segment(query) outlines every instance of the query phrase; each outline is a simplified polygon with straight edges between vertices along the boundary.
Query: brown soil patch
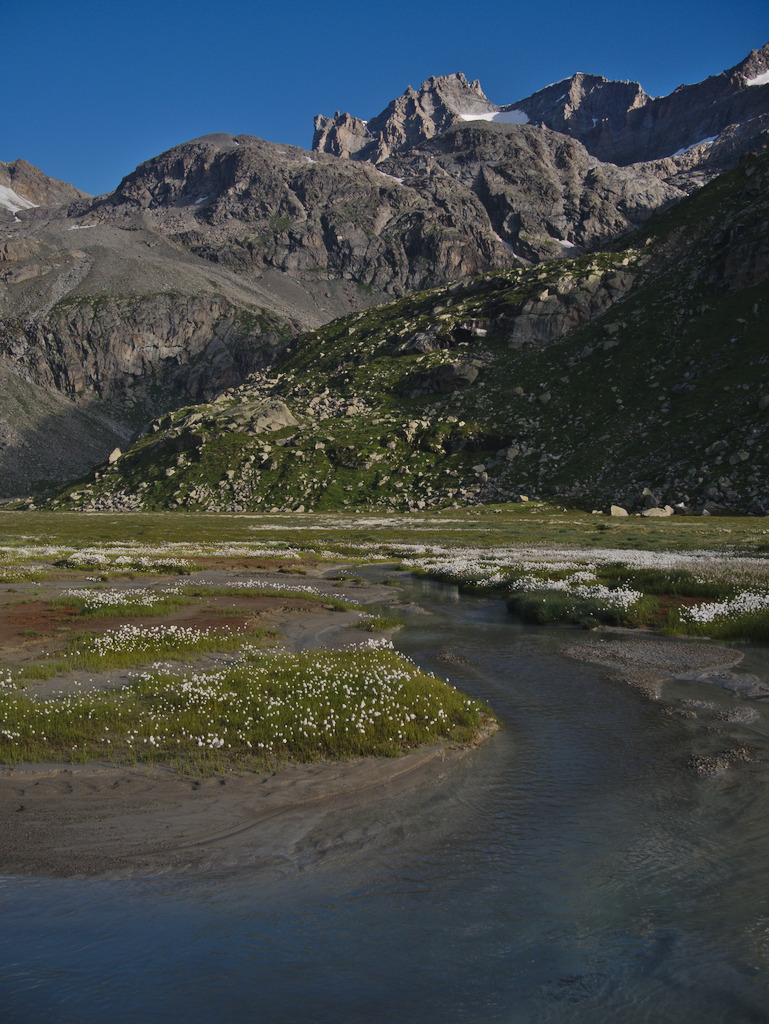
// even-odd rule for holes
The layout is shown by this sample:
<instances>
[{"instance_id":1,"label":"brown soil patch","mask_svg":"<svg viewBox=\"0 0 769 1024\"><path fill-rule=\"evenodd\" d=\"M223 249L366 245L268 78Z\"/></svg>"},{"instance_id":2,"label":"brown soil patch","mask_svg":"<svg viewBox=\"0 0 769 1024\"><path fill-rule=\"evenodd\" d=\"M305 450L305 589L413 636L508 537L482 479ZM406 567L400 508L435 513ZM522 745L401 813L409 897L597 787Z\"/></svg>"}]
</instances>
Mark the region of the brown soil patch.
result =
<instances>
[{"instance_id":1,"label":"brown soil patch","mask_svg":"<svg viewBox=\"0 0 769 1024\"><path fill-rule=\"evenodd\" d=\"M54 651L63 649L70 634L70 617L62 609L52 609L44 601L35 601L27 604L0 606L0 658L4 664L14 664L18 661L41 657L44 651Z\"/></svg>"},{"instance_id":2,"label":"brown soil patch","mask_svg":"<svg viewBox=\"0 0 769 1024\"><path fill-rule=\"evenodd\" d=\"M51 608L43 599L21 604L0 603L0 664L10 667L54 653L63 651L71 637L80 634L99 634L116 629L126 623L142 626L152 626L160 623L205 629L234 630L263 628L279 631L290 620L299 616L322 616L329 619L338 613L301 597L290 598L268 595L253 597L217 597L191 598L189 604L162 615L98 617L73 614L65 608ZM59 595L51 591L51 597Z\"/></svg>"},{"instance_id":3,"label":"brown soil patch","mask_svg":"<svg viewBox=\"0 0 769 1024\"><path fill-rule=\"evenodd\" d=\"M667 625L669 613L676 609L696 606L702 604L704 599L694 597L674 595L653 595L658 602L658 606L654 613L650 615L647 627L655 629L660 629Z\"/></svg>"},{"instance_id":4,"label":"brown soil patch","mask_svg":"<svg viewBox=\"0 0 769 1024\"><path fill-rule=\"evenodd\" d=\"M304 563L299 560L272 559L245 557L195 556L194 563L204 569L232 571L244 570L249 571L277 572L282 574L299 576L310 573L317 568L316 563Z\"/></svg>"}]
</instances>

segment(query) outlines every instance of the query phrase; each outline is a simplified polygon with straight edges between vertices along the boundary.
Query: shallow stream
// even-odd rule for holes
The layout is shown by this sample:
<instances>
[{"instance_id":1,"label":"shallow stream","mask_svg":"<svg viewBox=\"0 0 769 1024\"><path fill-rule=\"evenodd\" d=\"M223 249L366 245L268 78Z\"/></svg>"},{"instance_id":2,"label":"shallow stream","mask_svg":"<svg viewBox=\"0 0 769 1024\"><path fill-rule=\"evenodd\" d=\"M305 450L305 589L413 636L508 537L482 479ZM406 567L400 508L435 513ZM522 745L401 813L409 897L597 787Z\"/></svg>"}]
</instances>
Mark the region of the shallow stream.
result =
<instances>
[{"instance_id":1,"label":"shallow stream","mask_svg":"<svg viewBox=\"0 0 769 1024\"><path fill-rule=\"evenodd\" d=\"M489 703L506 724L503 730L446 775L416 793L372 804L325 824L280 870L121 880L0 879L0 1019L6 1024L185 1021L372 1024L484 1022L710 1024L769 1021L769 814L769 702L735 695L705 682L670 682L657 702L592 666L559 655L563 632L515 625L499 601L460 597L452 586L408 582L405 596L432 614L413 613L395 642L408 656ZM769 653L754 646L744 667L769 680Z\"/></svg>"}]
</instances>

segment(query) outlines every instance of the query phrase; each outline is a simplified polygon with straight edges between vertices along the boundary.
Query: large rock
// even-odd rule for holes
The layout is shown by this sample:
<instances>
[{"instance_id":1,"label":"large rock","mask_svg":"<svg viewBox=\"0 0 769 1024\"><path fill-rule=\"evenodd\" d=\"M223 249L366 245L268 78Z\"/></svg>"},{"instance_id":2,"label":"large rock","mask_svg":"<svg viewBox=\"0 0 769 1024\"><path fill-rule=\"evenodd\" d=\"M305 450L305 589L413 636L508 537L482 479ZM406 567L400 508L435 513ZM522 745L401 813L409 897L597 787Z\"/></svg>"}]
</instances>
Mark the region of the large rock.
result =
<instances>
[{"instance_id":1,"label":"large rock","mask_svg":"<svg viewBox=\"0 0 769 1024\"><path fill-rule=\"evenodd\" d=\"M472 363L462 362L452 362L443 364L414 374L407 378L403 387L404 394L413 397L424 394L447 394L467 388L476 381L479 375L479 371Z\"/></svg>"}]
</instances>

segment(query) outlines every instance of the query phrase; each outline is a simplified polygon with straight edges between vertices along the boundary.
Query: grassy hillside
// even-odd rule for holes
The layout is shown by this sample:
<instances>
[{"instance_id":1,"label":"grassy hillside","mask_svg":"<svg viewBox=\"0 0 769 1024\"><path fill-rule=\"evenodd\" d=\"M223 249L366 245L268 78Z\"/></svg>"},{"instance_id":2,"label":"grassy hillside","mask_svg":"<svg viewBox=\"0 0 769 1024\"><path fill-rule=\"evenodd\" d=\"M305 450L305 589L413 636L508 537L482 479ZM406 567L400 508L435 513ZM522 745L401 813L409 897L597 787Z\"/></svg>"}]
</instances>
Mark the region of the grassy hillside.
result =
<instances>
[{"instance_id":1,"label":"grassy hillside","mask_svg":"<svg viewBox=\"0 0 769 1024\"><path fill-rule=\"evenodd\" d=\"M67 507L230 510L381 508L403 510L515 500L519 495L553 498L575 506L604 508L615 502L633 510L668 504L709 511L762 512L769 509L768 466L769 357L764 339L769 310L769 156L751 158L652 222L620 250L462 281L340 319L295 341L277 371L256 377L210 404L180 410L165 417L114 464L59 498Z\"/></svg>"}]
</instances>

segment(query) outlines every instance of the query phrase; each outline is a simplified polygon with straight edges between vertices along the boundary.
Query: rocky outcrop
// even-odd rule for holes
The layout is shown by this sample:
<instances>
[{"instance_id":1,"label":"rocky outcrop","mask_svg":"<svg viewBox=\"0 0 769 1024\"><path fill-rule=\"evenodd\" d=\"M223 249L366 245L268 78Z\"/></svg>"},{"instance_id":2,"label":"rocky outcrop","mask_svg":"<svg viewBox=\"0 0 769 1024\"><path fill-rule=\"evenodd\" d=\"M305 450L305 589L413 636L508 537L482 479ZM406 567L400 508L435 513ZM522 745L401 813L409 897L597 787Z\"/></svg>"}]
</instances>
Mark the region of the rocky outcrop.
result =
<instances>
[{"instance_id":1,"label":"rocky outcrop","mask_svg":"<svg viewBox=\"0 0 769 1024\"><path fill-rule=\"evenodd\" d=\"M638 279L638 267L628 269L620 264L603 273L595 268L586 274L566 273L559 276L548 286L525 300L517 315L511 320L508 338L510 346L515 349L527 347L542 347L564 336L572 329L597 317L626 295Z\"/></svg>"},{"instance_id":2,"label":"rocky outcrop","mask_svg":"<svg viewBox=\"0 0 769 1024\"><path fill-rule=\"evenodd\" d=\"M19 159L9 163L0 162L0 223L17 222L16 214L21 211L38 207L48 207L66 204L88 196L87 194L68 183L50 177L23 159Z\"/></svg>"},{"instance_id":3,"label":"rocky outcrop","mask_svg":"<svg viewBox=\"0 0 769 1024\"><path fill-rule=\"evenodd\" d=\"M596 162L580 144L547 129L473 122L450 130L425 145L419 156L401 157L381 165L407 181L432 168L434 177L450 177L479 199L497 235L521 260L536 262L543 259L564 258L598 247L638 227L655 212L682 198L684 192L647 172Z\"/></svg>"},{"instance_id":4,"label":"rocky outcrop","mask_svg":"<svg viewBox=\"0 0 769 1024\"><path fill-rule=\"evenodd\" d=\"M211 136L182 145L144 164L125 179L114 193L82 214L115 224L139 218L199 257L242 273L257 274L268 268L294 279L316 282L321 274L382 293L397 294L510 262L509 255L495 235L480 203L468 202L466 190L449 182L441 191L439 205L434 191L410 186L375 169L326 156L311 157L306 151L271 144L249 136Z\"/></svg>"},{"instance_id":5,"label":"rocky outcrop","mask_svg":"<svg viewBox=\"0 0 769 1024\"><path fill-rule=\"evenodd\" d=\"M349 157L358 155L373 142L367 126L367 122L348 114L337 111L333 118L320 115L315 116L312 149L319 152L323 152L342 157Z\"/></svg>"},{"instance_id":6,"label":"rocky outcrop","mask_svg":"<svg viewBox=\"0 0 769 1024\"><path fill-rule=\"evenodd\" d=\"M432 394L448 394L465 389L474 383L479 375L479 369L474 363L455 361L441 364L411 375L405 379L401 387L402 393L409 398Z\"/></svg>"},{"instance_id":7,"label":"rocky outcrop","mask_svg":"<svg viewBox=\"0 0 769 1024\"><path fill-rule=\"evenodd\" d=\"M234 388L220 395L214 403L206 407L197 407L176 416L170 414L154 422L149 429L152 433L173 427L178 431L194 428L200 429L211 428L257 435L267 432L279 431L286 427L297 425L297 421L286 404L278 399L250 395L244 392L239 393L235 405L230 401Z\"/></svg>"}]
</instances>

